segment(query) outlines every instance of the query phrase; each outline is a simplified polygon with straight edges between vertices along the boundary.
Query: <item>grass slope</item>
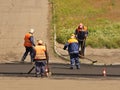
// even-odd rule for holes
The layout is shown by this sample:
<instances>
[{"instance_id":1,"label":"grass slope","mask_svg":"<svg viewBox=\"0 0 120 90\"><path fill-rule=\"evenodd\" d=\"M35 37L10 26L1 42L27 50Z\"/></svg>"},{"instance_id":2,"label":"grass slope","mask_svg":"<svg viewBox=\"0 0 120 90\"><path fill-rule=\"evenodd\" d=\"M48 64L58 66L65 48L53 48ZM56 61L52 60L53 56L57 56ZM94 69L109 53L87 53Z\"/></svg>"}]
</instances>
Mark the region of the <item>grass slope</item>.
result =
<instances>
[{"instance_id":1,"label":"grass slope","mask_svg":"<svg viewBox=\"0 0 120 90\"><path fill-rule=\"evenodd\" d=\"M57 37L57 41L64 44L70 36L74 31L80 22L84 23L84 25L88 27L89 33L89 35L87 39L87 45L88 45L94 48L104 48L102 47L111 48L120 48L120 0L51 0L49 1L53 3L53 11L54 9L53 18L55 25L56 23Z\"/></svg>"}]
</instances>

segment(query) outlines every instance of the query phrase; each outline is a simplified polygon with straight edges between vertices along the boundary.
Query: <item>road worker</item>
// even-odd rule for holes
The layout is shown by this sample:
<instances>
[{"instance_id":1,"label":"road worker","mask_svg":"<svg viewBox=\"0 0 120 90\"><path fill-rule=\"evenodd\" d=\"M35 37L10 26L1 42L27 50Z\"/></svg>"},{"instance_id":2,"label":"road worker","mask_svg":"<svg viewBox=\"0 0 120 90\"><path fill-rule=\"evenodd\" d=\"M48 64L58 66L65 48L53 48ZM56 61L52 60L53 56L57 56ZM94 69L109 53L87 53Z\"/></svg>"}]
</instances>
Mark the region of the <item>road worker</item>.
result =
<instances>
[{"instance_id":1,"label":"road worker","mask_svg":"<svg viewBox=\"0 0 120 90\"><path fill-rule=\"evenodd\" d=\"M83 57L84 56L86 43L86 39L88 35L88 31L86 26L84 26L81 22L78 27L75 31L75 35L77 39L79 44L80 53Z\"/></svg>"},{"instance_id":2,"label":"road worker","mask_svg":"<svg viewBox=\"0 0 120 90\"><path fill-rule=\"evenodd\" d=\"M46 64L47 66L49 58L48 56L47 49L47 48L44 44L43 46L43 41L42 40L38 40L37 44L34 49L35 49L35 55L34 59L35 65L36 77L39 77L41 74L41 77L45 75Z\"/></svg>"},{"instance_id":3,"label":"road worker","mask_svg":"<svg viewBox=\"0 0 120 90\"><path fill-rule=\"evenodd\" d=\"M81 68L80 67L79 56L79 47L78 40L76 39L74 34L72 34L71 37L66 44L65 44L63 49L66 50L68 47L68 51L70 58L70 69L73 69L74 68L74 64L75 64L77 69Z\"/></svg>"},{"instance_id":4,"label":"road worker","mask_svg":"<svg viewBox=\"0 0 120 90\"><path fill-rule=\"evenodd\" d=\"M30 30L26 35L25 33L24 42L24 46L26 50L25 51L25 52L22 57L21 62L25 62L24 61L26 58L29 52L30 54L31 62L33 62L34 49L32 48L35 46L34 42L34 38L33 33L34 35L34 29L30 29Z\"/></svg>"}]
</instances>

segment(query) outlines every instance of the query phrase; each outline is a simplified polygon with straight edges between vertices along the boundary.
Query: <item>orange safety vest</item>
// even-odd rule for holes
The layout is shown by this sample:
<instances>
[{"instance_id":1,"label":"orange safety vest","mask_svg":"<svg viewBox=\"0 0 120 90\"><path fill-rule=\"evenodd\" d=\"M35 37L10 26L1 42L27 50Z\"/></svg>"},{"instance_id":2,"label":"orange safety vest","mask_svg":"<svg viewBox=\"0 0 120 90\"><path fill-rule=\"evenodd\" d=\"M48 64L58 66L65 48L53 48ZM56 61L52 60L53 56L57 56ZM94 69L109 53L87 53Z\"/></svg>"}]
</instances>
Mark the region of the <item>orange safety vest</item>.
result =
<instances>
[{"instance_id":1,"label":"orange safety vest","mask_svg":"<svg viewBox=\"0 0 120 90\"><path fill-rule=\"evenodd\" d=\"M32 35L29 33L27 33L24 38L24 46L31 47L32 45L32 44L29 39Z\"/></svg>"},{"instance_id":2,"label":"orange safety vest","mask_svg":"<svg viewBox=\"0 0 120 90\"><path fill-rule=\"evenodd\" d=\"M43 45L37 45L39 46L35 46L35 48L36 54L34 59L37 60L42 60L46 59L45 50L46 52L46 47Z\"/></svg>"},{"instance_id":3,"label":"orange safety vest","mask_svg":"<svg viewBox=\"0 0 120 90\"><path fill-rule=\"evenodd\" d=\"M84 30L87 31L87 27L85 26L84 25Z\"/></svg>"}]
</instances>

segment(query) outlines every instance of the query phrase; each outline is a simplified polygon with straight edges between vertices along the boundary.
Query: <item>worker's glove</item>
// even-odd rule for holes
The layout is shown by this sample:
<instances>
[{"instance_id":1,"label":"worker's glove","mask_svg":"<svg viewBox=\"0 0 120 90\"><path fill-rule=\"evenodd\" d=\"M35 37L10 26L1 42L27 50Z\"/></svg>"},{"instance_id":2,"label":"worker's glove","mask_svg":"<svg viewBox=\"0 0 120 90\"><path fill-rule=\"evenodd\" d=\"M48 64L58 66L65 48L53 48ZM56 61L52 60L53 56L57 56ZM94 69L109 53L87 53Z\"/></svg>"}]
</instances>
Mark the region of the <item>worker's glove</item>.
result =
<instances>
[{"instance_id":1,"label":"worker's glove","mask_svg":"<svg viewBox=\"0 0 120 90\"><path fill-rule=\"evenodd\" d=\"M66 50L67 46L64 46L63 50Z\"/></svg>"},{"instance_id":2,"label":"worker's glove","mask_svg":"<svg viewBox=\"0 0 120 90\"><path fill-rule=\"evenodd\" d=\"M34 44L33 46L35 47L37 45Z\"/></svg>"},{"instance_id":3,"label":"worker's glove","mask_svg":"<svg viewBox=\"0 0 120 90\"><path fill-rule=\"evenodd\" d=\"M65 46L63 49L64 50L66 50Z\"/></svg>"},{"instance_id":4,"label":"worker's glove","mask_svg":"<svg viewBox=\"0 0 120 90\"><path fill-rule=\"evenodd\" d=\"M35 59L33 59L33 62L35 62Z\"/></svg>"}]
</instances>

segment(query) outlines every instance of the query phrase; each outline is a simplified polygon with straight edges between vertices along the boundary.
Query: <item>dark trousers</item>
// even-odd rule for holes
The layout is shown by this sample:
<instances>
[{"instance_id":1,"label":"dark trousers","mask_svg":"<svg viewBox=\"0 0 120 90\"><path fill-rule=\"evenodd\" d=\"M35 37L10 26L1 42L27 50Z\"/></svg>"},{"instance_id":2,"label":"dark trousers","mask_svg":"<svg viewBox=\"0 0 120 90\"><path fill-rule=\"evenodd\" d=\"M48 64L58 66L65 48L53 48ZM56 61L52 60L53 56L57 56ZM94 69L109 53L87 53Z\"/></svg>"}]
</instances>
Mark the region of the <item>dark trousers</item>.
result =
<instances>
[{"instance_id":1,"label":"dark trousers","mask_svg":"<svg viewBox=\"0 0 120 90\"><path fill-rule=\"evenodd\" d=\"M81 51L80 54L84 56L86 43L85 44L85 40L79 41L81 40L78 41L80 50Z\"/></svg>"},{"instance_id":2,"label":"dark trousers","mask_svg":"<svg viewBox=\"0 0 120 90\"><path fill-rule=\"evenodd\" d=\"M35 66L36 74L38 75L39 74L44 75L45 71L46 62L44 61L35 61Z\"/></svg>"},{"instance_id":3,"label":"dark trousers","mask_svg":"<svg viewBox=\"0 0 120 90\"><path fill-rule=\"evenodd\" d=\"M72 69L74 65L75 64L77 68L80 68L79 55L77 54L70 54L70 62Z\"/></svg>"},{"instance_id":4,"label":"dark trousers","mask_svg":"<svg viewBox=\"0 0 120 90\"><path fill-rule=\"evenodd\" d=\"M35 52L34 51L33 47L25 47L26 51L25 49L25 53L24 53L21 61L24 61L26 58L29 52L30 54L31 62L33 62Z\"/></svg>"}]
</instances>

